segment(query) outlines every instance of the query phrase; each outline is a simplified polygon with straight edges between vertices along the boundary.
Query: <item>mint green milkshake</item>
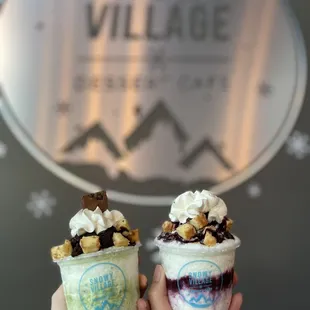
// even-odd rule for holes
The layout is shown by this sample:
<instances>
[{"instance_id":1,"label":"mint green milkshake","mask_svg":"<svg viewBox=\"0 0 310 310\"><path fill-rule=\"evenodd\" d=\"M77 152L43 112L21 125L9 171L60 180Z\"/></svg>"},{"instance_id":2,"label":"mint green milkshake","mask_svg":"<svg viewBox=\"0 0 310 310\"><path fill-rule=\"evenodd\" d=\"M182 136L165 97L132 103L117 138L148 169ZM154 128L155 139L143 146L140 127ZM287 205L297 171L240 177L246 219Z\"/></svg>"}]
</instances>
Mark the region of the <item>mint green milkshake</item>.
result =
<instances>
[{"instance_id":1,"label":"mint green milkshake","mask_svg":"<svg viewBox=\"0 0 310 310\"><path fill-rule=\"evenodd\" d=\"M104 191L87 195L82 198L83 208L70 221L71 236L70 240L66 240L64 244L51 248L52 259L59 265L68 310L93 310L114 309L135 310L137 301L139 297L139 286L138 253L140 245L138 230L131 230L128 222L120 212L115 210L109 211L107 197Z\"/></svg>"}]
</instances>

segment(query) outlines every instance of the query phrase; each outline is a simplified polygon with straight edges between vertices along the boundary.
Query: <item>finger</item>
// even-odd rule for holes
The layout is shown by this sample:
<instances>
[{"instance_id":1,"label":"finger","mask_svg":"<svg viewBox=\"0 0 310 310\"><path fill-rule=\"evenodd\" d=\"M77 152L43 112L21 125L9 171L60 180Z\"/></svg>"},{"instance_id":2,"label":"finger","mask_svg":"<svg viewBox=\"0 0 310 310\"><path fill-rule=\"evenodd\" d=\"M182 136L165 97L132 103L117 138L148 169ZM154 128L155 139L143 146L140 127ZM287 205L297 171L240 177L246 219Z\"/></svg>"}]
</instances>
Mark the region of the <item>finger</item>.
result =
<instances>
[{"instance_id":1,"label":"finger","mask_svg":"<svg viewBox=\"0 0 310 310\"><path fill-rule=\"evenodd\" d=\"M152 310L171 310L171 307L169 303L167 292L166 283L166 279L164 271L162 267L163 266L157 265L154 272L153 281L149 291L149 297L150 305Z\"/></svg>"},{"instance_id":2,"label":"finger","mask_svg":"<svg viewBox=\"0 0 310 310\"><path fill-rule=\"evenodd\" d=\"M150 306L148 302L142 299L139 299L137 303L137 310L151 310Z\"/></svg>"},{"instance_id":3,"label":"finger","mask_svg":"<svg viewBox=\"0 0 310 310\"><path fill-rule=\"evenodd\" d=\"M148 284L148 281L146 276L142 274L140 274L139 277L140 293L140 297L143 297L147 288Z\"/></svg>"},{"instance_id":4,"label":"finger","mask_svg":"<svg viewBox=\"0 0 310 310\"><path fill-rule=\"evenodd\" d=\"M65 298L62 284L56 291L53 295L52 297L51 306L51 310L67 310Z\"/></svg>"},{"instance_id":5,"label":"finger","mask_svg":"<svg viewBox=\"0 0 310 310\"><path fill-rule=\"evenodd\" d=\"M237 293L237 294L233 296L229 310L240 310L243 302L243 297L241 293Z\"/></svg>"},{"instance_id":6,"label":"finger","mask_svg":"<svg viewBox=\"0 0 310 310\"><path fill-rule=\"evenodd\" d=\"M235 286L238 282L238 276L236 272L234 272L233 279L233 285Z\"/></svg>"}]
</instances>

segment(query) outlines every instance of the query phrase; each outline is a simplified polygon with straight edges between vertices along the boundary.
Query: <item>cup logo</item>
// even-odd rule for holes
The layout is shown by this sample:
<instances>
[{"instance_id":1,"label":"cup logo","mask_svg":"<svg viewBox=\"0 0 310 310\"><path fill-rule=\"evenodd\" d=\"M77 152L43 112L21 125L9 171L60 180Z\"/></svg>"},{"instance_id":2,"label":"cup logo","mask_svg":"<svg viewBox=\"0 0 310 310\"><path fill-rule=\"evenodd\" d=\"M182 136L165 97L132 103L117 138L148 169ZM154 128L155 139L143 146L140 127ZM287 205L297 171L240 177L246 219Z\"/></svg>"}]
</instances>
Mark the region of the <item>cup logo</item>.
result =
<instances>
[{"instance_id":1,"label":"cup logo","mask_svg":"<svg viewBox=\"0 0 310 310\"><path fill-rule=\"evenodd\" d=\"M223 278L221 269L214 263L210 261L206 260L196 260L198 261L193 261L186 264L181 268L178 274L177 286L180 294L186 302L194 308L206 308L212 306L218 298L223 285Z\"/></svg>"},{"instance_id":2,"label":"cup logo","mask_svg":"<svg viewBox=\"0 0 310 310\"><path fill-rule=\"evenodd\" d=\"M118 309L122 306L126 292L126 279L124 273L117 265L110 263L101 263L90 267L85 271L80 279L79 286L79 293L81 302L85 310L95 310Z\"/></svg>"}]
</instances>

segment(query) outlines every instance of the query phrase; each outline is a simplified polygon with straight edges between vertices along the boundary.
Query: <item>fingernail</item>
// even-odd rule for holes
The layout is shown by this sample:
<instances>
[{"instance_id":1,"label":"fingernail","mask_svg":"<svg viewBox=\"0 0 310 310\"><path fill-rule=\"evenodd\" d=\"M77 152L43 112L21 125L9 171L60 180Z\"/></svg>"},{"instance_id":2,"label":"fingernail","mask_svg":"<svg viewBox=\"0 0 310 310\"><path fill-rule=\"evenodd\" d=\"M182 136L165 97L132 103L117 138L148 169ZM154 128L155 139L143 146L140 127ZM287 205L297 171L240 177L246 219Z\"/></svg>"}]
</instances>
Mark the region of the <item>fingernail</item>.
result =
<instances>
[{"instance_id":1,"label":"fingernail","mask_svg":"<svg viewBox=\"0 0 310 310\"><path fill-rule=\"evenodd\" d=\"M145 300L141 299L139 299L137 303L138 310L142 310L147 309L147 304Z\"/></svg>"},{"instance_id":2,"label":"fingernail","mask_svg":"<svg viewBox=\"0 0 310 310\"><path fill-rule=\"evenodd\" d=\"M153 282L159 282L161 277L161 266L159 265L157 265L155 269L153 278Z\"/></svg>"}]
</instances>

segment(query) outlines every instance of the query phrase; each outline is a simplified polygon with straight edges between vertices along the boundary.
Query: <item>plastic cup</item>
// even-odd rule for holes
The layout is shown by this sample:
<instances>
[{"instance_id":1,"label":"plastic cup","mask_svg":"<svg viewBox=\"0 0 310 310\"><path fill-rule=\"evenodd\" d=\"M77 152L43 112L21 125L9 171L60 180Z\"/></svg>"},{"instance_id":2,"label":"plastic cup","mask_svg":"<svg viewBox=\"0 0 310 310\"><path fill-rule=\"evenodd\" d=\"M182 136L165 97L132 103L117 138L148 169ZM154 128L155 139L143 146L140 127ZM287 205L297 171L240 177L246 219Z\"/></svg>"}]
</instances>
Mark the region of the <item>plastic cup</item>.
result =
<instances>
[{"instance_id":1,"label":"plastic cup","mask_svg":"<svg viewBox=\"0 0 310 310\"><path fill-rule=\"evenodd\" d=\"M70 257L62 260L56 261L60 268L63 286L68 310L100 310L113 309L136 310L136 303L139 297L138 251L139 245L133 247L119 248L110 248L91 254L83 254L75 258Z\"/></svg>"},{"instance_id":2,"label":"plastic cup","mask_svg":"<svg viewBox=\"0 0 310 310\"><path fill-rule=\"evenodd\" d=\"M235 240L225 241L225 244L220 244L212 248L197 244L181 244L174 242L168 243L156 239L155 242L159 249L160 259L166 274L168 295L171 306L173 310L179 309L186 310L200 309L211 310L228 310L231 301L234 270L235 254L236 248L240 247L240 239L235 236Z\"/></svg>"}]
</instances>

